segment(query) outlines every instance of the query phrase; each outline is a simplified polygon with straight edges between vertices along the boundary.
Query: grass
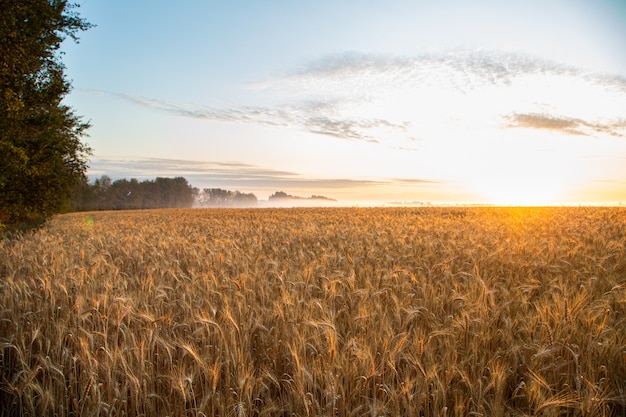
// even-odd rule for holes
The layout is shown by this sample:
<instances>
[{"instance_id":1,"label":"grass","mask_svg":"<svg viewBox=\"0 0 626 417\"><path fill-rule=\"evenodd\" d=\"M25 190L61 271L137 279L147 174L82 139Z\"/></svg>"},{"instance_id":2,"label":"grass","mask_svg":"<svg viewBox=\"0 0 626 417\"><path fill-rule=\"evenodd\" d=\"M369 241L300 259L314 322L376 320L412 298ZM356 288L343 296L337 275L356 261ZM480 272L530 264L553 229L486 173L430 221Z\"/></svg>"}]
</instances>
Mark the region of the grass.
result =
<instances>
[{"instance_id":1,"label":"grass","mask_svg":"<svg viewBox=\"0 0 626 417\"><path fill-rule=\"evenodd\" d=\"M0 240L0 415L115 416L164 415L181 416L622 416L626 414L626 209L617 208L329 208L325 209L225 209L79 213L56 216L41 229L11 240Z\"/></svg>"}]
</instances>

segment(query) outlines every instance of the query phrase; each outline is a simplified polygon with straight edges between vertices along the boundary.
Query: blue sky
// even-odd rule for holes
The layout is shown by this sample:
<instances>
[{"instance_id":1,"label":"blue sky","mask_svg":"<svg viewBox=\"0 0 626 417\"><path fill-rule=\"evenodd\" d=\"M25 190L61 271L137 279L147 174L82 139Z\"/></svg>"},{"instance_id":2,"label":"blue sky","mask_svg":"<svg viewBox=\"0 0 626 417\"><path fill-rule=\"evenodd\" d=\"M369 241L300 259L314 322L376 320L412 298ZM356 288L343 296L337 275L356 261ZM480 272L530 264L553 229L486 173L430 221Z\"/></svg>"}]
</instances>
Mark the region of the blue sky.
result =
<instances>
[{"instance_id":1,"label":"blue sky","mask_svg":"<svg viewBox=\"0 0 626 417\"><path fill-rule=\"evenodd\" d=\"M144 178L184 175L196 188L217 187L255 193L261 200L278 190L300 195L323 194L346 204L426 201L445 203L561 204L626 202L626 2L616 0L522 1L229 1L156 1L82 0L80 15L98 26L82 34L80 44L66 44L64 60L74 89L66 101L93 124L88 142L94 149L89 175Z\"/></svg>"}]
</instances>

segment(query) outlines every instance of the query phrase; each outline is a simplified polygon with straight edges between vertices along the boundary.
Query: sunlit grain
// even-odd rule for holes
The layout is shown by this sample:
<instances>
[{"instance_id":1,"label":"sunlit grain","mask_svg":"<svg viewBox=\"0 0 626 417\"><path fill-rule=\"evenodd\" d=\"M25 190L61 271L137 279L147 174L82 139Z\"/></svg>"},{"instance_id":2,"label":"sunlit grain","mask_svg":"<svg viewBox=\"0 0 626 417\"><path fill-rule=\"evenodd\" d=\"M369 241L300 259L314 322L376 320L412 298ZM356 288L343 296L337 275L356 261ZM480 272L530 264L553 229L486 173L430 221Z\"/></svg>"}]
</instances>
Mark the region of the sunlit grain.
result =
<instances>
[{"instance_id":1,"label":"sunlit grain","mask_svg":"<svg viewBox=\"0 0 626 417\"><path fill-rule=\"evenodd\" d=\"M538 415L622 416L626 411L626 210L619 208L406 208L380 209L165 210L61 215L40 230L14 240L0 240L0 415L102 415L113 416L264 415L513 416Z\"/></svg>"}]
</instances>

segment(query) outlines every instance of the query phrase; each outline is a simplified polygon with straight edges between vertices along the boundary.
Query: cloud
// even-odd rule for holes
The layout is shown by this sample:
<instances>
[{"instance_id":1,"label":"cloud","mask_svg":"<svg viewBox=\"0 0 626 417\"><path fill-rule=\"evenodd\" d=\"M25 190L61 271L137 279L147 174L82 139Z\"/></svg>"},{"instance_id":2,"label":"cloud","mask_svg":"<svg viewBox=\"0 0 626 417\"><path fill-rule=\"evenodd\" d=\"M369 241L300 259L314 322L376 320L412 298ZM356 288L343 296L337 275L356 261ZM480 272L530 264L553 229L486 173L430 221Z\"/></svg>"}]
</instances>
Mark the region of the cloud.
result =
<instances>
[{"instance_id":1,"label":"cloud","mask_svg":"<svg viewBox=\"0 0 626 417\"><path fill-rule=\"evenodd\" d=\"M163 177L185 177L192 186L200 188L220 188L254 193L261 199L277 191L284 191L296 195L323 195L340 200L342 195L353 196L357 191L361 195L368 195L374 197L391 185L413 191L422 187L428 188L439 185L444 185L444 181L414 178L351 179L345 178L327 178L307 177L295 172L277 170L235 161L220 162L216 161L198 161L155 158L120 159L108 158L97 158L92 161L88 174L93 179L106 174L114 180L124 178L135 178L140 180L153 179L158 176Z\"/></svg>"},{"instance_id":2,"label":"cloud","mask_svg":"<svg viewBox=\"0 0 626 417\"><path fill-rule=\"evenodd\" d=\"M413 184L439 184L443 181L427 179L407 178L394 178L392 181L396 183Z\"/></svg>"},{"instance_id":3,"label":"cloud","mask_svg":"<svg viewBox=\"0 0 626 417\"><path fill-rule=\"evenodd\" d=\"M592 81L626 88L626 81L618 77L602 76L591 74L579 69L521 54L477 50L442 53L425 54L414 56L397 56L348 53L329 56L311 62L303 68L257 84L249 84L249 87L265 90L276 89L286 94L300 94L304 91L326 95L338 96L359 94L364 97L370 96L380 90L416 88L426 85L466 92L485 86L510 86L519 76L536 75L554 75L574 77L585 77Z\"/></svg>"},{"instance_id":4,"label":"cloud","mask_svg":"<svg viewBox=\"0 0 626 417\"><path fill-rule=\"evenodd\" d=\"M560 131L564 133L591 136L598 134L624 137L625 120L623 110L626 106L626 78L616 75L595 73L522 54L484 51L461 51L442 54L428 54L410 57L355 54L336 55L313 62L307 67L263 83L263 91L277 91L284 95L296 97L304 91L323 97L331 97L340 102L347 99L368 104L383 103L388 106L395 98L405 109L392 109L405 115L405 122L394 121L392 112L382 105L377 108L382 120L389 120L396 126L415 127L418 133L421 124L427 124L439 117L439 128L450 122L474 125L504 118L510 121L510 127L522 127ZM409 148L403 144L395 148Z\"/></svg>"},{"instance_id":5,"label":"cloud","mask_svg":"<svg viewBox=\"0 0 626 417\"><path fill-rule=\"evenodd\" d=\"M428 138L438 131L445 131L453 125L465 129L469 126L493 126L507 119L507 126L556 131L573 135L600 135L625 137L626 77L597 73L532 57L527 55L479 50L404 56L351 53L333 55L314 60L293 71L245 86L261 105L204 106L122 94L115 95L138 105L179 116L228 123L254 124L268 127L293 128L316 134L347 140L386 144L393 149L409 150L412 137Z\"/></svg>"},{"instance_id":6,"label":"cloud","mask_svg":"<svg viewBox=\"0 0 626 417\"><path fill-rule=\"evenodd\" d=\"M219 108L189 104L183 104L137 96L113 93L112 95L125 99L143 107L151 108L178 116L221 122L251 124L273 127L297 127L312 133L350 140L360 140L373 143L380 142L367 132L373 129L384 129L402 131L406 129L408 122L394 124L388 120L373 118L358 119L342 117L336 110L337 104L331 101L323 102L312 102L308 101L271 107L251 106L245 106L225 108Z\"/></svg>"},{"instance_id":7,"label":"cloud","mask_svg":"<svg viewBox=\"0 0 626 417\"><path fill-rule=\"evenodd\" d=\"M236 187L277 187L292 188L296 187L337 189L383 185L388 182L383 181L343 179L308 178L294 172L271 169L251 164L238 162L194 161L157 158L125 159L97 158L91 162L88 174L93 178L106 174L114 179L126 178L149 179L159 176L164 177L184 176L195 186L203 188Z\"/></svg>"},{"instance_id":8,"label":"cloud","mask_svg":"<svg viewBox=\"0 0 626 417\"><path fill-rule=\"evenodd\" d=\"M335 137L343 139L352 139L363 140L372 143L381 143L374 136L363 133L377 128L387 128L391 130L401 131L405 131L408 123L399 124L395 124L383 119L358 120L344 119L334 119L324 115L309 117L303 121L302 125L307 127L307 130L311 132Z\"/></svg>"},{"instance_id":9,"label":"cloud","mask_svg":"<svg viewBox=\"0 0 626 417\"><path fill-rule=\"evenodd\" d=\"M95 176L105 174L115 178L125 178L130 177L143 179L158 176L184 176L189 178L206 179L221 182L234 182L250 180L258 181L295 178L299 175L291 172L264 168L251 164L236 162L195 161L157 158L125 159L117 159L97 158L90 165L89 173Z\"/></svg>"},{"instance_id":10,"label":"cloud","mask_svg":"<svg viewBox=\"0 0 626 417\"><path fill-rule=\"evenodd\" d=\"M511 123L510 127L523 127L528 128L561 131L565 133L577 135L584 135L579 129L580 127L586 124L586 123L579 119L557 118L557 117L538 114L513 114L508 117Z\"/></svg>"},{"instance_id":11,"label":"cloud","mask_svg":"<svg viewBox=\"0 0 626 417\"><path fill-rule=\"evenodd\" d=\"M539 129L555 131L573 135L596 136L602 134L606 134L616 137L626 137L626 134L621 132L626 128L626 118L607 124L596 122L590 122L579 119L540 114L512 114L505 117L509 122L509 127L518 128L522 128Z\"/></svg>"}]
</instances>

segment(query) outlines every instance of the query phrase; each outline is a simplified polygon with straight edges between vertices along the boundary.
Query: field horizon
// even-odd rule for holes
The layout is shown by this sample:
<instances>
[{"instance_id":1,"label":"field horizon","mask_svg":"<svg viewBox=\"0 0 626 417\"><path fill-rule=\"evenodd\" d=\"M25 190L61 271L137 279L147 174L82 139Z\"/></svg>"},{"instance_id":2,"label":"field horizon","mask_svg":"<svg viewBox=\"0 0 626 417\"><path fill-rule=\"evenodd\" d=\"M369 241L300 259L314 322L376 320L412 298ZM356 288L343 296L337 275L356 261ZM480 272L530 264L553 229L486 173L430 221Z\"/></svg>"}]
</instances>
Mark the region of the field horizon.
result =
<instances>
[{"instance_id":1,"label":"field horizon","mask_svg":"<svg viewBox=\"0 0 626 417\"><path fill-rule=\"evenodd\" d=\"M176 416L623 416L626 412L626 207L547 207L443 206L435 207L172 209L72 213L55 216L41 228L13 239L0 239L0 415L117 416L163 415Z\"/></svg>"}]
</instances>

